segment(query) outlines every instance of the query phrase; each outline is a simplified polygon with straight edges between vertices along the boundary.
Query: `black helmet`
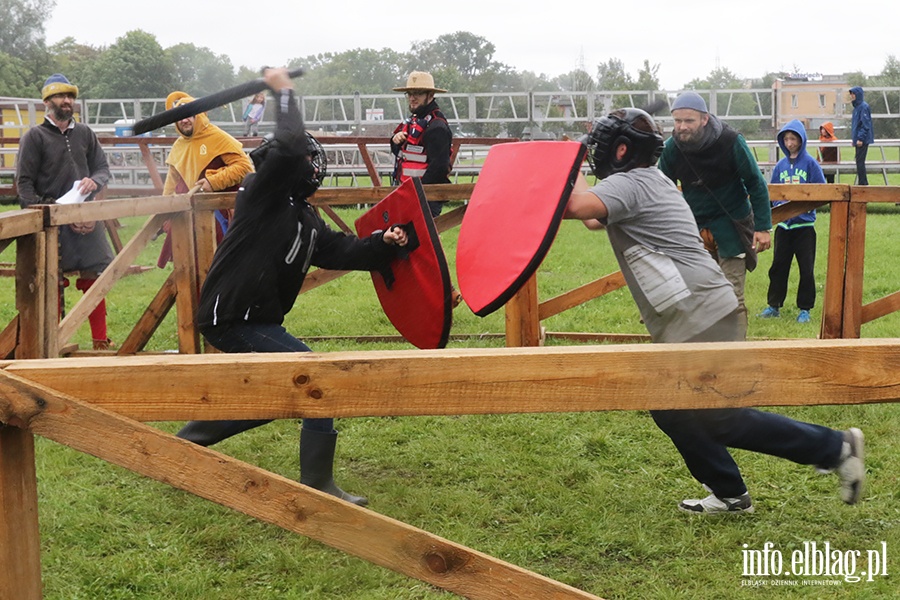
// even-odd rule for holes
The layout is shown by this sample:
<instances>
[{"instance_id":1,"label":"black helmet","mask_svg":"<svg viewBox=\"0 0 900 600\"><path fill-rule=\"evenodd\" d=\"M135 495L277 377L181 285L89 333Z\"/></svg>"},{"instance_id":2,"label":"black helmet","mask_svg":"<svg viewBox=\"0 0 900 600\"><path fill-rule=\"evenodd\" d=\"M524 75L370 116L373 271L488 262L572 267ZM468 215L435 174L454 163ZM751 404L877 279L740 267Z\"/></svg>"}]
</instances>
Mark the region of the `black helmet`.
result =
<instances>
[{"instance_id":1,"label":"black helmet","mask_svg":"<svg viewBox=\"0 0 900 600\"><path fill-rule=\"evenodd\" d=\"M619 109L596 121L590 134L581 139L588 147L588 161L595 176L601 179L614 173L628 171L636 167L653 165L657 163L663 148L663 138L659 128L650 114L638 108ZM620 144L626 144L627 151L621 160L616 160L616 150Z\"/></svg>"},{"instance_id":2,"label":"black helmet","mask_svg":"<svg viewBox=\"0 0 900 600\"><path fill-rule=\"evenodd\" d=\"M303 175L299 184L299 189L294 191L294 195L298 197L307 197L313 194L321 184L327 174L327 161L326 154L321 144L309 132L305 131L307 142L306 151L303 155L300 167L303 171ZM279 144L273 133L268 133L263 139L258 147L251 151L249 155L254 164L255 169L259 171L270 150Z\"/></svg>"}]
</instances>

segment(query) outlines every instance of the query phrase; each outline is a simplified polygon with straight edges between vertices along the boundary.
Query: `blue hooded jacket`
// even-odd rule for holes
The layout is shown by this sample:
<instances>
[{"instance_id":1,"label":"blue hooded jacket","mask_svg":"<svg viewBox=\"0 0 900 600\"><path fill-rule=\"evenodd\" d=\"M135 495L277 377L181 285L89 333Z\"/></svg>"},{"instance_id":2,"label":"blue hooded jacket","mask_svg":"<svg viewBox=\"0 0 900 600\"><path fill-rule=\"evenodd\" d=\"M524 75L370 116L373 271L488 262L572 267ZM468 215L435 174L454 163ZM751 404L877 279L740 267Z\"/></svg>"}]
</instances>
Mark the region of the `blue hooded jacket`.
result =
<instances>
[{"instance_id":1,"label":"blue hooded jacket","mask_svg":"<svg viewBox=\"0 0 900 600\"><path fill-rule=\"evenodd\" d=\"M801 121L795 119L784 125L777 135L777 141L784 155L772 171L771 183L779 184L827 183L819 163L807 152L807 137L804 125ZM816 218L815 210L802 214L780 223L776 226L786 229L813 225ZM791 131L801 138L801 146L796 158L792 158L784 143L784 134ZM773 206L777 206L786 202L784 201L773 201Z\"/></svg>"},{"instance_id":2,"label":"blue hooded jacket","mask_svg":"<svg viewBox=\"0 0 900 600\"><path fill-rule=\"evenodd\" d=\"M851 127L851 140L854 147L858 141L862 141L866 145L874 143L874 135L870 107L868 103L864 101L864 91L862 87L858 86L851 88L850 92L856 95L852 103L854 109L852 114Z\"/></svg>"}]
</instances>

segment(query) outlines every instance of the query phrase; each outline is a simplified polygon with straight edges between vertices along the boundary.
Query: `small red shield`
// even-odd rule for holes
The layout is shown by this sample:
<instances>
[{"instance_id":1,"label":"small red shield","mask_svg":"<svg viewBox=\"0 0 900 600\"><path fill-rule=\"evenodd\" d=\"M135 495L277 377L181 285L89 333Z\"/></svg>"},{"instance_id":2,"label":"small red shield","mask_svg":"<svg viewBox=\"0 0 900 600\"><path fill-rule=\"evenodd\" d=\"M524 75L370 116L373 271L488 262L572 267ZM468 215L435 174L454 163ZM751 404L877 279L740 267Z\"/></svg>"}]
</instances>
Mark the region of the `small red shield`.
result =
<instances>
[{"instance_id":1,"label":"small red shield","mask_svg":"<svg viewBox=\"0 0 900 600\"><path fill-rule=\"evenodd\" d=\"M372 272L372 280L384 312L401 335L412 344L421 349L433 349L446 347L452 321L451 284L448 266L433 219L429 211L424 191L417 177L405 182L355 221L358 236L365 237L377 230L386 230L396 225L402 226L408 234L409 242L402 254L393 260L385 272Z\"/></svg>"}]
</instances>

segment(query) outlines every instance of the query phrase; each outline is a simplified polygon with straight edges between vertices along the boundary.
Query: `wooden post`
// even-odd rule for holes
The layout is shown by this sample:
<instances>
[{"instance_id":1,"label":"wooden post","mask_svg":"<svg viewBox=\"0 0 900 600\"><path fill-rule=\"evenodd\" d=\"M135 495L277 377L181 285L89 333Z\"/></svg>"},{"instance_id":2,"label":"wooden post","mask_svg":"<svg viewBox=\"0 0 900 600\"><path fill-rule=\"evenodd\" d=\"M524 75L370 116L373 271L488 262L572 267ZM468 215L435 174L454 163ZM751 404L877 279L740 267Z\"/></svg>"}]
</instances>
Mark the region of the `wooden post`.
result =
<instances>
[{"instance_id":1,"label":"wooden post","mask_svg":"<svg viewBox=\"0 0 900 600\"><path fill-rule=\"evenodd\" d=\"M0 599L39 600L42 596L38 502L33 434L16 426L11 415L0 415L0 541ZM45 264L45 233L37 233L17 239L16 262L16 305L19 312L19 342L16 348L16 358L41 358L43 331L45 327L45 295L43 271Z\"/></svg>"},{"instance_id":2,"label":"wooden post","mask_svg":"<svg viewBox=\"0 0 900 600\"><path fill-rule=\"evenodd\" d=\"M844 312L844 286L846 277L847 229L849 214L849 202L832 202L831 207L831 214L825 287L823 297L823 314L820 335L821 339L835 339L842 337Z\"/></svg>"},{"instance_id":3,"label":"wooden post","mask_svg":"<svg viewBox=\"0 0 900 600\"><path fill-rule=\"evenodd\" d=\"M539 313L536 273L527 280L520 290L515 294L505 306L506 318L506 347L535 346L541 346L542 340Z\"/></svg>"},{"instance_id":4,"label":"wooden post","mask_svg":"<svg viewBox=\"0 0 900 600\"><path fill-rule=\"evenodd\" d=\"M45 292L43 297L44 323L42 334L43 348L39 356L47 358L54 358L59 355L58 326L60 315L60 303L59 228L54 226L45 227L45 244L43 273L37 272L37 278L42 279Z\"/></svg>"},{"instance_id":5,"label":"wooden post","mask_svg":"<svg viewBox=\"0 0 900 600\"><path fill-rule=\"evenodd\" d=\"M198 288L201 286L209 271L217 247L216 240L216 225L214 211L199 210L195 210L194 222L195 232L194 237L197 256L197 266Z\"/></svg>"},{"instance_id":6,"label":"wooden post","mask_svg":"<svg viewBox=\"0 0 900 600\"><path fill-rule=\"evenodd\" d=\"M39 600L42 596L40 556L40 543L37 506L37 490L33 434L17 427L0 424L0 505L2 512L0 519L0 598L7 600Z\"/></svg>"},{"instance_id":7,"label":"wooden post","mask_svg":"<svg viewBox=\"0 0 900 600\"><path fill-rule=\"evenodd\" d=\"M198 300L199 284L197 274L197 257L194 239L193 211L185 211L172 216L170 221L171 229L175 283L176 291L177 331L179 343L179 353L200 354L199 334L195 326Z\"/></svg>"},{"instance_id":8,"label":"wooden post","mask_svg":"<svg viewBox=\"0 0 900 600\"><path fill-rule=\"evenodd\" d=\"M846 276L844 288L842 338L859 339L861 332L863 278L866 234L865 234L867 211L865 202L849 203L849 214L847 232L847 245Z\"/></svg>"}]
</instances>

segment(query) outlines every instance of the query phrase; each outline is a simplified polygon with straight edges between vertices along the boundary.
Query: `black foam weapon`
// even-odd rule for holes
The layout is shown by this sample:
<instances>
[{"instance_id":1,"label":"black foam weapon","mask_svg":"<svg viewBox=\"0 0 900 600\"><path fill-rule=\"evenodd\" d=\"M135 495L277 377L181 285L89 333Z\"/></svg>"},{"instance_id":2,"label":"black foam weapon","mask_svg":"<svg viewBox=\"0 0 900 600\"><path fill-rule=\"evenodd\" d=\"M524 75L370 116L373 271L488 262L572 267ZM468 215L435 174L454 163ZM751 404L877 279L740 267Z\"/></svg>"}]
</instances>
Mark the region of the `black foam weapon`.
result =
<instances>
[{"instance_id":1,"label":"black foam weapon","mask_svg":"<svg viewBox=\"0 0 900 600\"><path fill-rule=\"evenodd\" d=\"M154 115L136 122L133 127L134 135L140 135L147 132L176 122L182 119L196 115L246 97L254 95L267 89L267 85L262 77L200 98ZM295 78L305 74L302 68L287 71L290 78Z\"/></svg>"}]
</instances>

